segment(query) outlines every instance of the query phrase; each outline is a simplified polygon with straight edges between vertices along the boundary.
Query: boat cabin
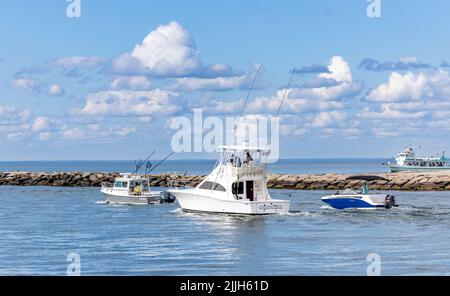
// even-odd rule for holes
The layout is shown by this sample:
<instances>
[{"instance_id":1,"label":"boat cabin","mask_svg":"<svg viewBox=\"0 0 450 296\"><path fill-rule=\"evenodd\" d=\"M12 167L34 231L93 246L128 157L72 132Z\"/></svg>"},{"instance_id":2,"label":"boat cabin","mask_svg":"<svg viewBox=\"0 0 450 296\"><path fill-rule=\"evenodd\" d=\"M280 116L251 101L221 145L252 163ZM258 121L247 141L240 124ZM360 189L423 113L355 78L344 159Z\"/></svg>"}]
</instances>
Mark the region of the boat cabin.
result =
<instances>
[{"instance_id":1,"label":"boat cabin","mask_svg":"<svg viewBox=\"0 0 450 296\"><path fill-rule=\"evenodd\" d=\"M415 153L411 147L407 147L403 152L398 153L396 160L397 166L420 167L445 167L448 165L448 161L444 154L440 157L427 157L423 158L415 157Z\"/></svg>"},{"instance_id":2,"label":"boat cabin","mask_svg":"<svg viewBox=\"0 0 450 296\"><path fill-rule=\"evenodd\" d=\"M266 148L251 147L245 146L221 146L216 168L213 171L205 180L198 185L197 189L202 189L211 191L215 191L216 195L235 200L259 201L266 200L268 196L266 184L267 164L267 160L270 154L270 149Z\"/></svg>"},{"instance_id":3,"label":"boat cabin","mask_svg":"<svg viewBox=\"0 0 450 296\"><path fill-rule=\"evenodd\" d=\"M113 190L127 192L131 195L140 195L144 192L148 192L149 190L149 183L148 179L137 176L123 175L120 177L115 179L114 185L112 187Z\"/></svg>"}]
</instances>

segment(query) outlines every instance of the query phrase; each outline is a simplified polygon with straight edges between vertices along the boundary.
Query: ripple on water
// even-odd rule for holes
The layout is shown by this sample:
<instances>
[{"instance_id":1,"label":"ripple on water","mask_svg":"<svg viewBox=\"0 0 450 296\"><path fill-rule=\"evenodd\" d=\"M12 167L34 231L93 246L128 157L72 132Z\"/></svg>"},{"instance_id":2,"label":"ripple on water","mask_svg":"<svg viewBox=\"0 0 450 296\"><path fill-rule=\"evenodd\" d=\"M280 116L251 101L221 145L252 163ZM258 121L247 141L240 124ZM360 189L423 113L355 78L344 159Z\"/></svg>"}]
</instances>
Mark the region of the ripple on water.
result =
<instances>
[{"instance_id":1,"label":"ripple on water","mask_svg":"<svg viewBox=\"0 0 450 296\"><path fill-rule=\"evenodd\" d=\"M270 191L273 198L286 198L291 195L291 213L269 216L250 216L185 212L176 205L155 205L140 207L107 205L97 188L0 187L0 274L64 274L67 266L66 255L73 251L80 253L84 274L208 275L213 274L239 275L278 274L319 274L339 275L343 274L364 275L367 267L366 257L370 253L379 253L383 261L383 274L449 274L450 260L448 256L450 213L450 192L394 192L400 207L389 210L362 211L358 210L342 211L333 209L321 202L320 197L330 192L323 191Z\"/></svg>"}]
</instances>

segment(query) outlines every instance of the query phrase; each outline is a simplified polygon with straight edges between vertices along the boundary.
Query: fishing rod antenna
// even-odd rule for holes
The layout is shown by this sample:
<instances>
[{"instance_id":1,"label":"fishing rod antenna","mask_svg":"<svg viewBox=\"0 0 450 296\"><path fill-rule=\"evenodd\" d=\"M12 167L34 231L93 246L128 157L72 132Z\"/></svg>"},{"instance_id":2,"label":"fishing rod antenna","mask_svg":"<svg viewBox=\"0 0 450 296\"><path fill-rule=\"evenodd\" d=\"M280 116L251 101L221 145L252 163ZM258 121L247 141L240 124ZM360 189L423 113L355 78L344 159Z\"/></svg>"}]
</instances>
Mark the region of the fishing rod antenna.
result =
<instances>
[{"instance_id":1,"label":"fishing rod antenna","mask_svg":"<svg viewBox=\"0 0 450 296\"><path fill-rule=\"evenodd\" d=\"M171 153L166 156L166 157L159 161L156 165L151 167L151 168L147 173L146 171L146 175L147 175L155 169L170 157L174 154L175 154L175 152L171 152Z\"/></svg>"},{"instance_id":2,"label":"fishing rod antenna","mask_svg":"<svg viewBox=\"0 0 450 296\"><path fill-rule=\"evenodd\" d=\"M291 72L291 75L286 86L277 111L275 117L275 119L278 118L280 112L284 101L287 95L287 93L289 89L293 78L296 72L296 68L295 66ZM269 138L271 141L272 132L272 128L270 128L269 131Z\"/></svg>"},{"instance_id":3,"label":"fishing rod antenna","mask_svg":"<svg viewBox=\"0 0 450 296\"><path fill-rule=\"evenodd\" d=\"M131 174L133 175L137 174L137 173L140 169L144 163L146 163L149 159L151 157L156 153L155 149L153 152L148 155L145 159L140 161L136 160L135 161L135 165L136 167L133 173Z\"/></svg>"},{"instance_id":4,"label":"fishing rod antenna","mask_svg":"<svg viewBox=\"0 0 450 296\"><path fill-rule=\"evenodd\" d=\"M282 107L282 105L286 97L288 90L289 89L294 75L296 71L296 68L294 67L291 74L290 78L286 87L284 90L284 92L275 117L277 118L278 117Z\"/></svg>"},{"instance_id":5,"label":"fishing rod antenna","mask_svg":"<svg viewBox=\"0 0 450 296\"><path fill-rule=\"evenodd\" d=\"M234 141L237 129L241 118L243 114L248 101L254 87L256 81L262 68L262 64L259 64L259 66L248 92L240 113L238 120L234 128L233 137L233 141Z\"/></svg>"}]
</instances>

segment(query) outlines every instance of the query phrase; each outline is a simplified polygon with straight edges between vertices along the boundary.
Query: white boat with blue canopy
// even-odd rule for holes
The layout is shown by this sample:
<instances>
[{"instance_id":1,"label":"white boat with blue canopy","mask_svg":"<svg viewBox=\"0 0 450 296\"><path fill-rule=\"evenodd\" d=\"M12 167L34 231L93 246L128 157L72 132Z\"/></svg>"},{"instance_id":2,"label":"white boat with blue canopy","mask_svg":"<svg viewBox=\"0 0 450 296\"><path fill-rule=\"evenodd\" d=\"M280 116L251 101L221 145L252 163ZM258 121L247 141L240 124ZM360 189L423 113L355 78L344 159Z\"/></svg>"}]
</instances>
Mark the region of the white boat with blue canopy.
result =
<instances>
[{"instance_id":1,"label":"white boat with blue canopy","mask_svg":"<svg viewBox=\"0 0 450 296\"><path fill-rule=\"evenodd\" d=\"M341 210L348 209L378 209L376 208L390 209L397 206L394 195L386 194L370 194L367 182L377 180L389 181L387 179L377 176L354 176L346 179L349 180L362 180L364 183L360 191L356 191L352 189L346 189L342 192L338 191L332 195L322 197L321 200L333 208Z\"/></svg>"}]
</instances>

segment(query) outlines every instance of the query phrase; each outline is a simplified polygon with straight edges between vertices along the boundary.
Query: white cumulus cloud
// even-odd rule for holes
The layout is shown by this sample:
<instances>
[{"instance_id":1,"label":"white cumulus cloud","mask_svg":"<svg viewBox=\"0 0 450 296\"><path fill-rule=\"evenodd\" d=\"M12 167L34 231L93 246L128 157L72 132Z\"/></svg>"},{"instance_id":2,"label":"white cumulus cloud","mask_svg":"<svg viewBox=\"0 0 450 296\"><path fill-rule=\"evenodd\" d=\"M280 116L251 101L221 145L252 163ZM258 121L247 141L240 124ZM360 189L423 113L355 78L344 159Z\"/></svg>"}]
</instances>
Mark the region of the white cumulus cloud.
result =
<instances>
[{"instance_id":1,"label":"white cumulus cloud","mask_svg":"<svg viewBox=\"0 0 450 296\"><path fill-rule=\"evenodd\" d=\"M63 131L62 132L63 137L67 139L76 140L80 140L85 138L85 135L83 131L78 128L70 128L72 129L67 129Z\"/></svg>"},{"instance_id":2,"label":"white cumulus cloud","mask_svg":"<svg viewBox=\"0 0 450 296\"><path fill-rule=\"evenodd\" d=\"M31 78L21 77L23 78L17 78L12 81L11 84L12 87L26 90L32 95L36 95L40 93L42 85L35 80Z\"/></svg>"},{"instance_id":3,"label":"white cumulus cloud","mask_svg":"<svg viewBox=\"0 0 450 296\"><path fill-rule=\"evenodd\" d=\"M39 116L37 117L36 117L32 125L32 130L38 132L38 131L42 131L48 128L49 124L49 120L47 117Z\"/></svg>"},{"instance_id":4,"label":"white cumulus cloud","mask_svg":"<svg viewBox=\"0 0 450 296\"><path fill-rule=\"evenodd\" d=\"M184 28L176 22L170 22L169 24L160 26L154 31L147 35L141 44L136 45L134 49L131 53L132 57L140 61L143 66L151 72L161 76L172 75L176 76L185 75L197 70L201 66L201 62L199 58L195 42Z\"/></svg>"},{"instance_id":5,"label":"white cumulus cloud","mask_svg":"<svg viewBox=\"0 0 450 296\"><path fill-rule=\"evenodd\" d=\"M346 119L346 113L345 113L341 111L332 111L330 112L321 112L317 114L312 123L312 126L318 128L322 128L330 126L334 126L339 125L342 121Z\"/></svg>"},{"instance_id":6,"label":"white cumulus cloud","mask_svg":"<svg viewBox=\"0 0 450 296\"><path fill-rule=\"evenodd\" d=\"M100 65L106 62L106 59L102 57L96 56L72 56L70 57L65 57L57 59L53 61L53 64L64 68L81 67L95 67Z\"/></svg>"},{"instance_id":7,"label":"white cumulus cloud","mask_svg":"<svg viewBox=\"0 0 450 296\"><path fill-rule=\"evenodd\" d=\"M203 78L193 77L188 77L180 78L176 79L176 83L171 88L179 90L195 91L196 90L208 90L212 91L229 90L233 89L240 88L247 86L251 83L252 77L245 75L229 77Z\"/></svg>"},{"instance_id":8,"label":"white cumulus cloud","mask_svg":"<svg viewBox=\"0 0 450 296\"><path fill-rule=\"evenodd\" d=\"M139 90L148 89L150 86L150 81L147 77L143 76L119 76L114 79L110 84L110 88L115 90L122 89Z\"/></svg>"},{"instance_id":9,"label":"white cumulus cloud","mask_svg":"<svg viewBox=\"0 0 450 296\"><path fill-rule=\"evenodd\" d=\"M211 84L218 84L217 88L224 87L219 84L227 84L233 82L217 80L206 81L206 79L210 79L226 77L238 77L244 74L239 71L235 71L228 65L221 63L206 65L201 60L196 43L187 30L178 23L174 21L167 24L161 25L147 35L141 43L137 44L131 52L122 54L112 61L112 71L119 74L136 75L147 75L166 78L173 77L183 78L184 77L190 77L201 78L205 80L183 81L179 83L185 83L187 88L200 88L202 83L207 88L212 88Z\"/></svg>"},{"instance_id":10,"label":"white cumulus cloud","mask_svg":"<svg viewBox=\"0 0 450 296\"><path fill-rule=\"evenodd\" d=\"M59 97L63 95L64 95L64 89L58 84L53 84L49 87L48 91L48 95L52 96Z\"/></svg>"},{"instance_id":11,"label":"white cumulus cloud","mask_svg":"<svg viewBox=\"0 0 450 296\"><path fill-rule=\"evenodd\" d=\"M52 135L52 133L48 132L42 132L41 134L40 132L38 136L39 140L43 141L47 141L51 139Z\"/></svg>"},{"instance_id":12,"label":"white cumulus cloud","mask_svg":"<svg viewBox=\"0 0 450 296\"><path fill-rule=\"evenodd\" d=\"M0 126L19 125L23 125L27 123L29 123L28 122L32 116L33 112L29 109L22 110L18 110L14 107L8 106L1 106L0 104Z\"/></svg>"},{"instance_id":13,"label":"white cumulus cloud","mask_svg":"<svg viewBox=\"0 0 450 296\"><path fill-rule=\"evenodd\" d=\"M167 115L172 114L180 110L179 98L179 93L158 89L147 91L112 90L90 93L86 98L86 105L80 110L75 110L74 113L84 115L113 115L124 116L135 115L139 116L154 115Z\"/></svg>"},{"instance_id":14,"label":"white cumulus cloud","mask_svg":"<svg viewBox=\"0 0 450 296\"><path fill-rule=\"evenodd\" d=\"M345 61L343 57L339 56L333 56L330 61L328 67L329 73L323 73L319 74L319 77L333 79L339 82L350 82L353 80L352 73L351 69L347 61Z\"/></svg>"},{"instance_id":15,"label":"white cumulus cloud","mask_svg":"<svg viewBox=\"0 0 450 296\"><path fill-rule=\"evenodd\" d=\"M374 89L367 95L367 99L370 101L391 102L405 100L419 100L428 93L429 84L429 78L423 73L419 73L417 74L410 72L403 74L394 71L390 76L388 82L380 85Z\"/></svg>"}]
</instances>

